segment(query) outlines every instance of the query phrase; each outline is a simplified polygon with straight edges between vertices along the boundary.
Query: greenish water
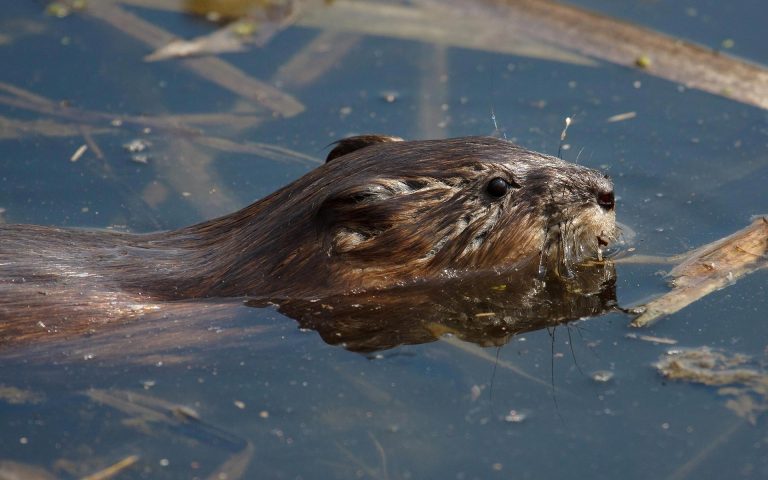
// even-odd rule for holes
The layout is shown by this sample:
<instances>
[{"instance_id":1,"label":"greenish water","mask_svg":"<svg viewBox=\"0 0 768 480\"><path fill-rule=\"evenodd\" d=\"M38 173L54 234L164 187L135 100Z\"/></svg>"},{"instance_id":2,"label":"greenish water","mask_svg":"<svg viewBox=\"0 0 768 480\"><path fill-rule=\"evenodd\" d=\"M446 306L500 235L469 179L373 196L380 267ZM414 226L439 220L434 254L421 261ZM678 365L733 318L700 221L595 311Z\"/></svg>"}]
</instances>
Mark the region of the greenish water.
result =
<instances>
[{"instance_id":1,"label":"greenish water","mask_svg":"<svg viewBox=\"0 0 768 480\"><path fill-rule=\"evenodd\" d=\"M41 466L62 478L80 478L134 454L140 460L115 478L206 478L230 458L250 457L244 478L766 478L768 470L765 418L758 416L755 426L734 413L716 388L664 381L652 365L669 348L705 346L752 357L757 368L765 368L768 333L765 272L759 272L697 302L641 333L627 327L630 318L618 312L516 336L503 346L482 348L455 340L404 346L365 356L325 343L318 334L271 309L239 308L231 318L202 330L221 329L221 341L179 345L177 363L150 358L137 365L129 347L149 339L132 337L108 359L86 352L33 350L0 364L0 384L33 394L21 403L0 397L0 459ZM768 212L768 117L765 111L677 85L635 70L602 63L590 66L378 36L333 37L352 46L323 73L304 86L282 79L283 91L302 103L306 111L284 119L173 62L144 63L150 49L107 25L79 13L60 19L45 15L42 2L5 2L0 22L0 81L92 115L50 113L0 103L0 215L6 222L91 227L124 226L137 232L177 227L240 208L310 170L314 163L289 155L276 159L200 146L198 133L128 121L124 117L227 113L257 118L241 127L231 120L193 125L209 137L279 146L320 161L329 143L348 134L374 132L416 138L491 134L491 110L505 135L529 148L556 154L565 116L573 117L563 158L609 171L616 184L619 220L637 233L632 243L638 253L663 255L679 253L720 238L747 225L751 216ZM758 2L694 2L689 6L651 2L609 2L593 0L579 4L718 48L726 37L735 41L733 52L757 62L768 62L763 39L766 7ZM220 56L254 78L280 86L280 68L318 36L317 29L298 25L279 33L265 48ZM667 290L658 265L618 267L616 286L619 304L628 306ZM183 414L152 419L150 413L128 412L86 393L90 391L135 392L134 402L165 413L153 400L194 408L201 421L183 421ZM128 11L186 38L211 32L209 23L160 9L130 7ZM124 145L138 138L150 142L147 164L135 161ZM675 347L627 338L628 332L677 339ZM102 152L101 159L91 147L74 163L70 159L90 134ZM608 124L606 118L632 110L636 118ZM608 382L595 381L594 372L611 372Z\"/></svg>"}]
</instances>

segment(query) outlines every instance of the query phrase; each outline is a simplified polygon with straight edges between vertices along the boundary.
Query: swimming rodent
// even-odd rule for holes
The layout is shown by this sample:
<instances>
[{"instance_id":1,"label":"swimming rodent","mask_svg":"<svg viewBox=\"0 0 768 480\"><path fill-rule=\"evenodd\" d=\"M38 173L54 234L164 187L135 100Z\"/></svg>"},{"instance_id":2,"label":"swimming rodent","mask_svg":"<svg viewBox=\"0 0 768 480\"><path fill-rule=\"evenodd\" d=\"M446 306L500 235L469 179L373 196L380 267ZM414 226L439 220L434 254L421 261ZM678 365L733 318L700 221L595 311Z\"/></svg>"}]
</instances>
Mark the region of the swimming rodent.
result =
<instances>
[{"instance_id":1,"label":"swimming rodent","mask_svg":"<svg viewBox=\"0 0 768 480\"><path fill-rule=\"evenodd\" d=\"M250 296L279 299L307 299L379 289L462 275L468 271L503 271L535 263L541 275L569 276L580 261L601 256L601 248L616 238L614 191L611 179L597 171L525 149L508 141L485 136L423 141L401 141L397 138L369 135L341 140L330 153L326 163L272 194L232 214L173 231L144 234L9 224L0 226L0 333L7 335L23 322L62 326L76 320L99 323L118 317L133 317L162 308L163 302L185 299Z\"/></svg>"}]
</instances>

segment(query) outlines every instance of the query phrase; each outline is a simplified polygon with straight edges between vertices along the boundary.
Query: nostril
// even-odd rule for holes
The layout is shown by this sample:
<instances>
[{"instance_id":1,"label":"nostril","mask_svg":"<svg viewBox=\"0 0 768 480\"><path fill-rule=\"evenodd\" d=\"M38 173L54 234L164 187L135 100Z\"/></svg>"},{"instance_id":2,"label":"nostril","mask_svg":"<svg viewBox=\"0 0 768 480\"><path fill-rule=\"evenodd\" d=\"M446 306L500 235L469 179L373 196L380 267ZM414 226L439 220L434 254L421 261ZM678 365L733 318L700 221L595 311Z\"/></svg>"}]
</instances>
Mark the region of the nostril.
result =
<instances>
[{"instance_id":1,"label":"nostril","mask_svg":"<svg viewBox=\"0 0 768 480\"><path fill-rule=\"evenodd\" d=\"M615 206L615 199L613 190L612 191L604 192L598 193L597 198L597 202L603 210L609 211L613 210Z\"/></svg>"}]
</instances>

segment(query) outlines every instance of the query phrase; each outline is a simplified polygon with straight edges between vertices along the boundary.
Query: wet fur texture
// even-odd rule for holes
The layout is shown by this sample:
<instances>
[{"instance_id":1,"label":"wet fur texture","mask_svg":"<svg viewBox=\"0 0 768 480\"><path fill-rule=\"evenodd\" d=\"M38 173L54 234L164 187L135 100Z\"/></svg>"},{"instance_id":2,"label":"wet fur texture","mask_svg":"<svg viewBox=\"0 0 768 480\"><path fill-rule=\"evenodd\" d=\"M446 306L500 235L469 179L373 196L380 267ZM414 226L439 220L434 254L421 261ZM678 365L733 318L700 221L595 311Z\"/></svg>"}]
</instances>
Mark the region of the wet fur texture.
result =
<instances>
[{"instance_id":1,"label":"wet fur texture","mask_svg":"<svg viewBox=\"0 0 768 480\"><path fill-rule=\"evenodd\" d=\"M438 277L455 276L466 270L510 269L524 262L539 262L541 272L567 276L576 262L599 255L599 244L613 240L616 231L613 207L600 206L598 197L614 190L611 182L599 172L525 149L503 140L485 137L403 142L387 136L382 140L343 149L331 161L263 199L235 213L178 230L145 235L22 225L0 225L0 321L3 335L12 333L16 322L27 319L45 324L79 317L98 324L116 317L131 317L157 310L163 301L208 297L315 298L330 294L383 288ZM498 176L511 185L505 196L496 199L486 191L487 183Z\"/></svg>"}]
</instances>

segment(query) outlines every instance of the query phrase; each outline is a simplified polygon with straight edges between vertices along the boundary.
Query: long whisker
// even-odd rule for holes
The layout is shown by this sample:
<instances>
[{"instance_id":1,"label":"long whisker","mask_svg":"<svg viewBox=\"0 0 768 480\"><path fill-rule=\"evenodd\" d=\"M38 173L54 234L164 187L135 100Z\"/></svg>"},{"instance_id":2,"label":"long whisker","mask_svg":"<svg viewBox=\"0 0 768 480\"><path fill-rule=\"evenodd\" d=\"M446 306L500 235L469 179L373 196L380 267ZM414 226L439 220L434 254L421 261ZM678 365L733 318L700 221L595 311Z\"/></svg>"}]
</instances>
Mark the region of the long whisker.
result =
<instances>
[{"instance_id":1,"label":"long whisker","mask_svg":"<svg viewBox=\"0 0 768 480\"><path fill-rule=\"evenodd\" d=\"M568 336L568 341L572 358L577 369L583 376L586 376L582 370L576 358L576 357L573 345L573 341L569 324L565 324Z\"/></svg>"}]
</instances>

